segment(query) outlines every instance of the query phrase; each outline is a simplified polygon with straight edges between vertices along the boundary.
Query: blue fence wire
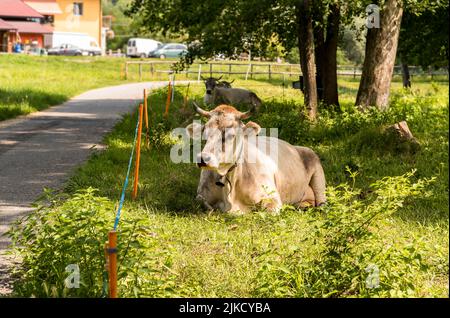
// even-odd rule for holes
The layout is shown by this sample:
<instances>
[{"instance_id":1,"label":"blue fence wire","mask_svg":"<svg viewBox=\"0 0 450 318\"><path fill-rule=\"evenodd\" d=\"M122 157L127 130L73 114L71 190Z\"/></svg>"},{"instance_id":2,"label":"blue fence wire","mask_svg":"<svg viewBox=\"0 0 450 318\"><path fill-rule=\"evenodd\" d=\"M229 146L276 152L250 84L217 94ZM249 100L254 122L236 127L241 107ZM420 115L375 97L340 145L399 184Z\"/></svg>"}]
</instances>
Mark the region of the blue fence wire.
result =
<instances>
[{"instance_id":1,"label":"blue fence wire","mask_svg":"<svg viewBox=\"0 0 450 318\"><path fill-rule=\"evenodd\" d=\"M139 122L140 118L139 117L139 110L138 112L138 116L136 125L134 138L131 152L129 160L127 172L126 176L122 190L118 208L115 219L114 226L114 231L116 231L120 220L121 212L125 198L125 192L128 185L129 177L130 172L137 138ZM103 284L102 293L101 297L103 298L107 297L108 287L108 273L105 271L103 274Z\"/></svg>"},{"instance_id":2,"label":"blue fence wire","mask_svg":"<svg viewBox=\"0 0 450 318\"><path fill-rule=\"evenodd\" d=\"M124 183L122 190L118 208L115 219L114 226L114 231L116 231L120 220L121 212L125 198L125 192L128 185L129 177L130 172L134 154L137 137L138 132L139 120L140 120L139 116L139 112L138 111L138 116L135 131L134 139L130 156L128 166L126 177Z\"/></svg>"}]
</instances>

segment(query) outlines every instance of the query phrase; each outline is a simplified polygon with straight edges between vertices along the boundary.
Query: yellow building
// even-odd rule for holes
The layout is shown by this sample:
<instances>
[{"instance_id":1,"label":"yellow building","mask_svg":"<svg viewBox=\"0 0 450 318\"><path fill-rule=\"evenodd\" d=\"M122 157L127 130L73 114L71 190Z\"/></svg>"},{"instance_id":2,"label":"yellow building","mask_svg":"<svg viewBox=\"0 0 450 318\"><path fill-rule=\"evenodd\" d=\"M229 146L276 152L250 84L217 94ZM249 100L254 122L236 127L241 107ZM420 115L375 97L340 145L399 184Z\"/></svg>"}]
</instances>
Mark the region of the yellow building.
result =
<instances>
[{"instance_id":1,"label":"yellow building","mask_svg":"<svg viewBox=\"0 0 450 318\"><path fill-rule=\"evenodd\" d=\"M45 17L45 21L53 27L53 32L83 33L93 37L98 43L101 48L103 42L102 39L102 11L101 0L22 0L27 4L33 8Z\"/></svg>"}]
</instances>

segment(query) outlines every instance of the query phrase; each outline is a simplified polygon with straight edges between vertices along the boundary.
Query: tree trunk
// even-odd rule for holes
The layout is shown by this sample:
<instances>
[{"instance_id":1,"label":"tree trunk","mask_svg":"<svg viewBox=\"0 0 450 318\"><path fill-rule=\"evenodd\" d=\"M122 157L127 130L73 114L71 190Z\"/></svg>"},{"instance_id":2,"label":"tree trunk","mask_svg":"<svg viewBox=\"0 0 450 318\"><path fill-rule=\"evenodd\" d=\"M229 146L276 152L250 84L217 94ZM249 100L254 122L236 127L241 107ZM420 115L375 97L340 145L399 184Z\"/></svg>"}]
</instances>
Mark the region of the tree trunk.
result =
<instances>
[{"instance_id":1,"label":"tree trunk","mask_svg":"<svg viewBox=\"0 0 450 318\"><path fill-rule=\"evenodd\" d=\"M323 86L324 90L323 94L323 98L326 105L339 105L338 96L337 73L337 53L340 17L340 7L335 3L330 5L330 13L327 24L326 33L326 40L325 45L326 49L325 66L322 75Z\"/></svg>"},{"instance_id":2,"label":"tree trunk","mask_svg":"<svg viewBox=\"0 0 450 318\"><path fill-rule=\"evenodd\" d=\"M402 0L386 0L383 8L380 13L380 28L371 28L367 30L365 56L360 84L356 100L356 105L360 105L364 108L371 106L375 106L382 110L387 110L392 76L395 60L401 21L403 11L402 4Z\"/></svg>"},{"instance_id":3,"label":"tree trunk","mask_svg":"<svg viewBox=\"0 0 450 318\"><path fill-rule=\"evenodd\" d=\"M317 21L321 22L314 26L315 56L316 61L317 83L319 99L326 105L339 105L338 97L337 74L337 51L339 27L340 15L340 7L336 4L330 4L330 11L326 24L321 18L324 14L323 9L319 10L316 17ZM325 33L323 25L325 25Z\"/></svg>"},{"instance_id":4,"label":"tree trunk","mask_svg":"<svg viewBox=\"0 0 450 318\"><path fill-rule=\"evenodd\" d=\"M304 82L304 101L308 112L308 116L311 120L315 120L317 113L317 90L315 74L314 42L310 0L302 0L298 2L296 9L297 13L298 33L298 43L300 55L300 64Z\"/></svg>"},{"instance_id":5,"label":"tree trunk","mask_svg":"<svg viewBox=\"0 0 450 318\"><path fill-rule=\"evenodd\" d=\"M406 63L402 63L401 66L402 71L402 75L403 87L406 88L411 88L410 76L408 64Z\"/></svg>"},{"instance_id":6,"label":"tree trunk","mask_svg":"<svg viewBox=\"0 0 450 318\"><path fill-rule=\"evenodd\" d=\"M324 102L323 90L325 83L323 75L326 70L326 47L324 33L323 24L319 23L314 26L313 32L314 38L315 59L316 69L316 84L318 92L318 100Z\"/></svg>"}]
</instances>

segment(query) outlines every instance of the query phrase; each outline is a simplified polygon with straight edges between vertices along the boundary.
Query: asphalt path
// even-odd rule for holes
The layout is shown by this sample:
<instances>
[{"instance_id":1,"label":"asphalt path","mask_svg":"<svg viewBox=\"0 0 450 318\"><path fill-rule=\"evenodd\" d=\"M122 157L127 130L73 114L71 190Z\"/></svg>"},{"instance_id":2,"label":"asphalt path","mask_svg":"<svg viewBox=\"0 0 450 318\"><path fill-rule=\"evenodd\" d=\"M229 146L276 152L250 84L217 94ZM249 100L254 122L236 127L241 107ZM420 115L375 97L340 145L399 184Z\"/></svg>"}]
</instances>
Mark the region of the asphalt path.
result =
<instances>
[{"instance_id":1,"label":"asphalt path","mask_svg":"<svg viewBox=\"0 0 450 318\"><path fill-rule=\"evenodd\" d=\"M32 204L42 193L44 188L59 189L76 168L88 159L93 150L103 148L102 140L106 133L110 132L116 123L122 118L123 114L131 112L142 101L144 88L152 89L164 86L168 82L141 82L97 89L86 92L62 104L48 109L15 119L0 122L0 295L6 295L11 292L10 269L19 264L19 260L15 260L4 253L10 243L7 237L3 235L9 228L12 222L32 211Z\"/></svg>"}]
</instances>

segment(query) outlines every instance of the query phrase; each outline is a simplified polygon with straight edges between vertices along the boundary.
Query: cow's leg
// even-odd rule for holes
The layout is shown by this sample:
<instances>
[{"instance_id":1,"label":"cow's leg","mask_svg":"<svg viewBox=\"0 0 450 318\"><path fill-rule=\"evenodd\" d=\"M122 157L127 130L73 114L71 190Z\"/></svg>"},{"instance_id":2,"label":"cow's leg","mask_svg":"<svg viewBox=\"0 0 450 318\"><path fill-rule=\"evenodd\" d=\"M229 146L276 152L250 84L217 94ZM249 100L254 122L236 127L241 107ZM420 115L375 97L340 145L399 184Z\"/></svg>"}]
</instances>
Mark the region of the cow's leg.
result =
<instances>
[{"instance_id":1,"label":"cow's leg","mask_svg":"<svg viewBox=\"0 0 450 318\"><path fill-rule=\"evenodd\" d=\"M300 208L306 208L310 207L315 206L315 196L313 191L311 187L309 186L308 186L302 199L302 200L294 204L296 206Z\"/></svg>"},{"instance_id":2,"label":"cow's leg","mask_svg":"<svg viewBox=\"0 0 450 318\"><path fill-rule=\"evenodd\" d=\"M325 194L326 184L324 172L320 162L318 162L315 166L314 172L311 178L310 185L314 194L315 202L315 206L319 206L325 203L326 202L326 198Z\"/></svg>"},{"instance_id":3,"label":"cow's leg","mask_svg":"<svg viewBox=\"0 0 450 318\"><path fill-rule=\"evenodd\" d=\"M213 211L214 209L201 194L198 194L196 198L197 201L201 203L205 207L207 211Z\"/></svg>"},{"instance_id":4,"label":"cow's leg","mask_svg":"<svg viewBox=\"0 0 450 318\"><path fill-rule=\"evenodd\" d=\"M269 197L266 197L261 200L260 203L263 208L274 214L278 214L282 206L282 202L280 197L278 193L276 194L274 194Z\"/></svg>"}]
</instances>

